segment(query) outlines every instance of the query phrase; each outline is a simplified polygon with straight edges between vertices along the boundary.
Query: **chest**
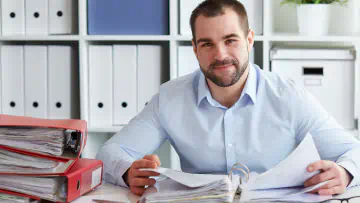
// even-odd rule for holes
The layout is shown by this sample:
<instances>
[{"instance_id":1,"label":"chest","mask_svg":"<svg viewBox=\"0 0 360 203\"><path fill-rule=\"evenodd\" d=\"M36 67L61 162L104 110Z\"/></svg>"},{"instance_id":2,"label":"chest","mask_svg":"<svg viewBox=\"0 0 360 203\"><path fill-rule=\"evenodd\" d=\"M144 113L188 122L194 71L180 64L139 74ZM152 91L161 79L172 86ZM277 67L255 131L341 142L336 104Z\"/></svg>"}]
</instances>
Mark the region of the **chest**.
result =
<instances>
[{"instance_id":1,"label":"chest","mask_svg":"<svg viewBox=\"0 0 360 203\"><path fill-rule=\"evenodd\" d=\"M172 115L179 121L170 123L168 127L169 136L173 143L176 147L181 159L200 171L211 168L222 167L226 167L228 156L235 157L236 162L244 163L256 171L261 172L266 170L274 166L289 155L293 151L296 146L295 133L288 118L282 114L266 114L261 111L256 109L246 108L234 111L225 110L218 108L211 108L211 110L207 109L203 109L198 111L183 111Z\"/></svg>"}]
</instances>

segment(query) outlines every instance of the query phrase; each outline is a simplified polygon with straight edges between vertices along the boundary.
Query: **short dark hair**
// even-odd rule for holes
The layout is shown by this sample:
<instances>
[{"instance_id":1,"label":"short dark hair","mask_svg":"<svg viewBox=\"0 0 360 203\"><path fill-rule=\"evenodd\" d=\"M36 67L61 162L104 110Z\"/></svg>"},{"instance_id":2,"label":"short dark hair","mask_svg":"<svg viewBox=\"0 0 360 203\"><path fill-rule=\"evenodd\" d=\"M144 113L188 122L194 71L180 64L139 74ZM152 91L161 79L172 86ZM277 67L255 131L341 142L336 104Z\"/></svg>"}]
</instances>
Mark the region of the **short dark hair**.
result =
<instances>
[{"instance_id":1,"label":"short dark hair","mask_svg":"<svg viewBox=\"0 0 360 203\"><path fill-rule=\"evenodd\" d=\"M240 22L240 26L242 29L246 37L248 32L249 28L248 18L246 10L242 3L237 0L205 0L196 7L193 11L190 18L190 24L194 43L195 41L196 43L195 26L196 18L202 15L206 17L214 17L219 16L225 14L225 9L231 9L236 12L239 18Z\"/></svg>"}]
</instances>

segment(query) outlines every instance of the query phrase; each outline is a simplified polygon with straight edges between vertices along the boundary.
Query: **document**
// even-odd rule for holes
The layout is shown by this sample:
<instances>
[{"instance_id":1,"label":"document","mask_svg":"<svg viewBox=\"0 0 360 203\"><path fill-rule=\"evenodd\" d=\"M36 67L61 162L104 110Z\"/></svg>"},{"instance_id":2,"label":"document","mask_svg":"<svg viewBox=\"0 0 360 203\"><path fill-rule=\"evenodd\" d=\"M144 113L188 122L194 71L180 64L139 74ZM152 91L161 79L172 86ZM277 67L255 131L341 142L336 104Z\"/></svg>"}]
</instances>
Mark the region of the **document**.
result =
<instances>
[{"instance_id":1,"label":"document","mask_svg":"<svg viewBox=\"0 0 360 203\"><path fill-rule=\"evenodd\" d=\"M252 201L256 200L273 201L288 201L315 202L324 201L332 198L332 196L321 196L307 193L326 184L327 181L305 188L303 185L306 180L321 172L317 171L310 173L305 170L309 164L321 160L312 137L309 133L293 152L284 160L271 169L261 174L249 173L244 169L245 176L235 175L230 176L226 175L191 174L159 167L155 169L142 169L140 170L154 171L159 173L164 176L168 177L168 179L160 181L154 186L150 187L144 194L141 202L185 201L183 200L202 201L205 199L222 202L231 202L237 190L240 194L240 201ZM237 169L233 167L232 171ZM248 180L244 179L249 176Z\"/></svg>"}]
</instances>

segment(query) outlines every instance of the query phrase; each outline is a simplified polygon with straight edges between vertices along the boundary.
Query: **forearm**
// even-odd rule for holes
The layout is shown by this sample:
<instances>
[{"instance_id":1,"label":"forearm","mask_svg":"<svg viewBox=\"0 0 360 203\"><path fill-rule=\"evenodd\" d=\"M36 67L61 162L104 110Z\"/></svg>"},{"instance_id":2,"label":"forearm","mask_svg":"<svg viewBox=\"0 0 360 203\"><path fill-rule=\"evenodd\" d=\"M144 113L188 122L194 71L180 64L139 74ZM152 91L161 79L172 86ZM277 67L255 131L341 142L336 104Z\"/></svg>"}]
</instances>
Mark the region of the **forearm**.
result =
<instances>
[{"instance_id":1,"label":"forearm","mask_svg":"<svg viewBox=\"0 0 360 203\"><path fill-rule=\"evenodd\" d=\"M360 147L355 147L343 154L336 162L339 165L346 169L346 170L352 177L352 179L348 187L352 187L358 185L360 185L360 156L359 158L360 151Z\"/></svg>"},{"instance_id":2,"label":"forearm","mask_svg":"<svg viewBox=\"0 0 360 203\"><path fill-rule=\"evenodd\" d=\"M103 161L104 165L104 169L103 176L105 181L114 184L126 187L128 187L123 178L124 173L129 169L131 165L138 157L134 154L128 153L125 149L114 144L109 144L101 147L99 152L97 156L97 159L99 159Z\"/></svg>"}]
</instances>

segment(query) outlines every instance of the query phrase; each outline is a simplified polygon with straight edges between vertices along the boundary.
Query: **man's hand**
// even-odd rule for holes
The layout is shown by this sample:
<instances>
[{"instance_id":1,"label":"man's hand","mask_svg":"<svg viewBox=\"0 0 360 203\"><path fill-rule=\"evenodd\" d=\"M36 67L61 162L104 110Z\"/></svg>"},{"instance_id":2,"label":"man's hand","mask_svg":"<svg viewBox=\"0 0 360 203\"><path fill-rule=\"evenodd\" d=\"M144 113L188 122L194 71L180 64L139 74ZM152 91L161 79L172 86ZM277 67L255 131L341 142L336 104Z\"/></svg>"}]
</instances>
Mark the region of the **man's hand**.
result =
<instances>
[{"instance_id":1,"label":"man's hand","mask_svg":"<svg viewBox=\"0 0 360 203\"><path fill-rule=\"evenodd\" d=\"M329 180L329 182L323 186L311 192L313 193L317 193L320 195L329 195L340 194L344 192L346 188L349 184L352 178L350 174L342 167L332 161L322 160L316 162L309 165L307 169L308 172L313 172L318 170L322 171L320 173L307 180L304 184L305 187L308 187Z\"/></svg>"},{"instance_id":2,"label":"man's hand","mask_svg":"<svg viewBox=\"0 0 360 203\"><path fill-rule=\"evenodd\" d=\"M135 194L140 196L144 193L145 189L145 186L151 186L155 184L156 183L155 179L151 178L148 177L151 176L157 176L160 174L159 173L148 171L141 171L138 169L145 168L155 168L161 165L161 163L158 156L156 155L147 155L140 159L135 161L128 170L127 172L127 176L125 182L130 188L131 192Z\"/></svg>"}]
</instances>

